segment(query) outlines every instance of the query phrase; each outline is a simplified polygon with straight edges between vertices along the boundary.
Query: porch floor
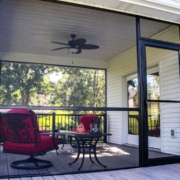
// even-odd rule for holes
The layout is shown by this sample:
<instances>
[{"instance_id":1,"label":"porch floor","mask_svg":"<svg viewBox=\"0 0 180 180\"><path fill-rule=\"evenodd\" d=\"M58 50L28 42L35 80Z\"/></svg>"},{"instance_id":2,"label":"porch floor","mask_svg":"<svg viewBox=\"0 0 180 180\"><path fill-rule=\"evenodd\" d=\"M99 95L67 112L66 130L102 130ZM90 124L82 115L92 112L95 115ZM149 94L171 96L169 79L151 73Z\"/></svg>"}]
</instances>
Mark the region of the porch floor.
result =
<instances>
[{"instance_id":1,"label":"porch floor","mask_svg":"<svg viewBox=\"0 0 180 180\"><path fill-rule=\"evenodd\" d=\"M90 161L88 153L85 156L84 164L83 165L80 171L77 170L79 167L81 163L82 158L80 156L80 159L75 163L70 166L67 164L73 161L76 156L76 150L72 148L69 144L65 144L63 150L61 149L61 145L59 145L58 155L57 156L56 151L53 151L49 152L42 156L38 156L38 158L42 159L49 160L53 162L53 166L49 168L45 169L35 170L19 170L15 169L10 166L10 163L16 160L26 159L29 156L11 154L2 152L2 146L0 146L0 177L10 175L34 175L39 174L43 175L48 174L59 174L80 172L84 172L90 170L94 171L99 170L104 170L104 167L103 167L96 163L96 162L93 157L93 159L95 162L94 164ZM114 169L132 167L137 167L138 165L139 158L138 157L138 148L126 146L127 145L118 145L107 143L108 144L100 143L99 142L97 149L97 155L99 159L103 164L107 165L107 169ZM157 151L150 151L150 157L159 157L170 156Z\"/></svg>"}]
</instances>

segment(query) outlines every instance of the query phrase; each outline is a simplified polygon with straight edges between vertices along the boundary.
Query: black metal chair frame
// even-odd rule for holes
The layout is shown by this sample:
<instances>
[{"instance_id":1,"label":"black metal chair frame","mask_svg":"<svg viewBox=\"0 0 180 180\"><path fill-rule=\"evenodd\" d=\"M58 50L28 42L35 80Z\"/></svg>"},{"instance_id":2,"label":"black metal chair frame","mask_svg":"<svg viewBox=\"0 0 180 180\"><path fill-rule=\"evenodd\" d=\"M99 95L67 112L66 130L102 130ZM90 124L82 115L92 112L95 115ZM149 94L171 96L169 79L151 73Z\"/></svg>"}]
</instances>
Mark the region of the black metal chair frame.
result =
<instances>
[{"instance_id":1,"label":"black metal chair frame","mask_svg":"<svg viewBox=\"0 0 180 180\"><path fill-rule=\"evenodd\" d=\"M54 146L54 148L53 149L49 149L45 152L39 153L36 151L33 153L23 153L13 152L7 151L3 149L3 152L6 153L10 153L19 154L28 155L31 157L24 160L15 161L11 163L11 167L18 169L24 169L28 170L39 169L50 167L53 165L52 162L46 160L42 160L37 158L35 158L35 156L44 155L48 151L55 149L57 150L58 149L58 145L55 144L55 138L54 140L55 135L55 131L53 131L52 135L52 139ZM39 131L37 126L36 128L36 125L33 113L30 109L29 111L29 114L11 113L0 114L0 122L2 125L2 118L4 118L8 121L6 121L6 125L11 127L10 128L15 132L16 136L18 136L18 128L23 129L21 128L25 128L25 124L23 124L23 120L30 116L31 120L31 121L34 128L34 135L35 139L33 140L28 139L28 136L25 143L34 143L36 148L38 148L38 135ZM3 141L5 142L6 141L6 137L3 128L2 129L4 136L4 137ZM11 142L16 142L18 143L18 138L16 138L13 141L13 138ZM17 117L15 123L14 121L15 117ZM31 166L27 165L29 164L33 164ZM24 164L23 165L23 166L20 165ZM44 164L39 164L42 163ZM9 124L8 122L9 120ZM20 124L17 124L18 123Z\"/></svg>"}]
</instances>

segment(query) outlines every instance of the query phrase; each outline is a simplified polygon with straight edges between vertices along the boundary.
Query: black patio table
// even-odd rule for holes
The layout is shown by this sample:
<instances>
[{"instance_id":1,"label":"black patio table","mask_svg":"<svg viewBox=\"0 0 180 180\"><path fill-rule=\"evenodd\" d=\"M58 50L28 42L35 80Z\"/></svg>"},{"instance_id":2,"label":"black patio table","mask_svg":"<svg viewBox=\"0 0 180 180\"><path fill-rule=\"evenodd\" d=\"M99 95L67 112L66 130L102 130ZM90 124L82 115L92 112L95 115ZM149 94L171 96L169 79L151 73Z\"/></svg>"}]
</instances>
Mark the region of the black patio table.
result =
<instances>
[{"instance_id":1,"label":"black patio table","mask_svg":"<svg viewBox=\"0 0 180 180\"><path fill-rule=\"evenodd\" d=\"M82 161L80 167L77 169L80 170L84 162L85 149L88 148L89 150L89 157L92 163L94 163L94 162L91 157L92 152L93 153L96 160L98 164L99 164L105 168L108 166L103 165L99 160L96 153L96 147L98 142L100 138L104 136L108 136L112 134L104 133L86 133L82 134L76 133L69 133L68 136L74 138L77 143L73 144L74 149L75 148L77 148L78 151L76 159L72 162L68 164L70 165L74 163L78 160L81 153L82 153L83 157L82 156ZM82 152L81 150L82 148Z\"/></svg>"},{"instance_id":2,"label":"black patio table","mask_svg":"<svg viewBox=\"0 0 180 180\"><path fill-rule=\"evenodd\" d=\"M71 143L71 145L72 147L77 149L78 153L77 152L77 156L73 162L69 163L69 165L70 165L76 162L79 159L81 152L83 156L81 164L78 170L80 170L84 162L85 149L87 149L88 147L89 153L89 157L92 163L94 163L94 162L91 157L92 152L93 153L96 160L98 164L99 164L105 168L108 166L103 165L99 160L96 153L96 147L98 142L101 137L106 136L112 135L113 134L105 133L78 133L70 131L65 131L67 132L57 132L56 131L55 136L61 136L63 140L62 139L62 143L64 147L65 137L66 135L70 137L75 139L75 143ZM52 135L53 134L52 131L48 131L50 132L44 132L40 134L48 135ZM58 155L57 151L56 152ZM63 147L62 148L63 150Z\"/></svg>"}]
</instances>

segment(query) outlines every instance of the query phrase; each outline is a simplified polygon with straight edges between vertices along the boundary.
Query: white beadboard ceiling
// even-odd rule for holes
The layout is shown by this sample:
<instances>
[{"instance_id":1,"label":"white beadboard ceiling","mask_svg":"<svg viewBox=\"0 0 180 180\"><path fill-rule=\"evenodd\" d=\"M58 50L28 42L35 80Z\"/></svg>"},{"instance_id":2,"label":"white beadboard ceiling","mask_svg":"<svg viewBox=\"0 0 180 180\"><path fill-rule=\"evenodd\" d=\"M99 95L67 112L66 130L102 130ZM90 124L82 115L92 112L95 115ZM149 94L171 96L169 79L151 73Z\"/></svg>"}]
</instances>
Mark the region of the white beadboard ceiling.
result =
<instances>
[{"instance_id":1,"label":"white beadboard ceiling","mask_svg":"<svg viewBox=\"0 0 180 180\"><path fill-rule=\"evenodd\" d=\"M55 3L37 0L3 0L0 10L0 52L6 53L11 52L28 54L32 54L52 56L71 57L72 55L68 53L66 49L57 51L50 51L55 48L64 47L61 45L54 44L50 41L55 41L67 43L71 39L70 34L76 34L78 38L84 38L87 40L86 44L94 44L100 46L100 48L95 50L83 50L81 54L73 55L77 58L81 59L106 61L114 57L132 47L136 44L135 21L134 17L109 12L101 11L93 9L74 6L59 3ZM142 9L125 2L120 2L116 0L76 0L76 2L81 3L97 4L100 6L108 6L116 8L130 9L138 11L144 11ZM152 22L146 20L142 20L143 28L143 33L145 37L150 37L155 34L170 26L169 24Z\"/></svg>"}]
</instances>

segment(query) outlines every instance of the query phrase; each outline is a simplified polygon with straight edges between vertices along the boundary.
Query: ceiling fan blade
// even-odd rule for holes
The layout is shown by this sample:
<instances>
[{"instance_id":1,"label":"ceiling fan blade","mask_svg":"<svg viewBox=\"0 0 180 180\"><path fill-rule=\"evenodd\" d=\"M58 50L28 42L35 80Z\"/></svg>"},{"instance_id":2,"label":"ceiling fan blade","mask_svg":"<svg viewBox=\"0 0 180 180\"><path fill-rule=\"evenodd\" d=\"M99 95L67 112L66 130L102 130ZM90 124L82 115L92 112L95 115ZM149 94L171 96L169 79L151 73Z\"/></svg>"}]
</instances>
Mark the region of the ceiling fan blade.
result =
<instances>
[{"instance_id":1,"label":"ceiling fan blade","mask_svg":"<svg viewBox=\"0 0 180 180\"><path fill-rule=\"evenodd\" d=\"M52 51L61 50L62 49L66 49L70 47L62 47L60 48L52 49Z\"/></svg>"},{"instance_id":2,"label":"ceiling fan blade","mask_svg":"<svg viewBox=\"0 0 180 180\"><path fill-rule=\"evenodd\" d=\"M80 50L79 48L78 51L74 54L78 54L82 52L81 48Z\"/></svg>"},{"instance_id":3,"label":"ceiling fan blade","mask_svg":"<svg viewBox=\"0 0 180 180\"><path fill-rule=\"evenodd\" d=\"M50 42L61 45L69 45L66 43L64 43L53 41Z\"/></svg>"},{"instance_id":4,"label":"ceiling fan blade","mask_svg":"<svg viewBox=\"0 0 180 180\"><path fill-rule=\"evenodd\" d=\"M81 46L85 44L86 40L82 38L78 39L77 39L69 41L68 44L69 45L72 47Z\"/></svg>"},{"instance_id":5,"label":"ceiling fan blade","mask_svg":"<svg viewBox=\"0 0 180 180\"><path fill-rule=\"evenodd\" d=\"M84 44L83 46L82 44L82 49L98 49L99 47L100 46L89 44Z\"/></svg>"}]
</instances>

